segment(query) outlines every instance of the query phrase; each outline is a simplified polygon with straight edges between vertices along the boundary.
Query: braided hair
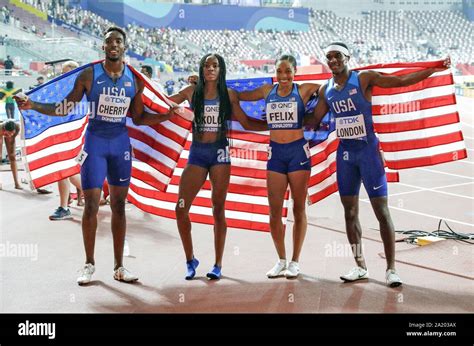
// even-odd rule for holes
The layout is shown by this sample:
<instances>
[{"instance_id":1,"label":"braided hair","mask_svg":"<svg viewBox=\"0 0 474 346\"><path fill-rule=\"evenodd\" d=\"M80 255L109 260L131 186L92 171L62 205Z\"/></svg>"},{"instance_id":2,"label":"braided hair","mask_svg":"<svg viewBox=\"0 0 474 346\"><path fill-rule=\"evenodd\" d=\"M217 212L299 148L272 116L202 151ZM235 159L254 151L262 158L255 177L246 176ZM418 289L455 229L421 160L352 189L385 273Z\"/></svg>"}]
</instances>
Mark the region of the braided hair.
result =
<instances>
[{"instance_id":1,"label":"braided hair","mask_svg":"<svg viewBox=\"0 0 474 346\"><path fill-rule=\"evenodd\" d=\"M218 76L217 89L219 101L219 112L218 121L221 126L220 137L226 137L226 133L230 130L232 107L226 83L226 65L222 56L214 53L209 53L202 57L199 67L199 78L192 97L192 106L195 116L193 124L193 132L202 133L203 131L204 115L205 82L204 77L204 69L206 61L209 57L215 57L218 61L220 70Z\"/></svg>"}]
</instances>

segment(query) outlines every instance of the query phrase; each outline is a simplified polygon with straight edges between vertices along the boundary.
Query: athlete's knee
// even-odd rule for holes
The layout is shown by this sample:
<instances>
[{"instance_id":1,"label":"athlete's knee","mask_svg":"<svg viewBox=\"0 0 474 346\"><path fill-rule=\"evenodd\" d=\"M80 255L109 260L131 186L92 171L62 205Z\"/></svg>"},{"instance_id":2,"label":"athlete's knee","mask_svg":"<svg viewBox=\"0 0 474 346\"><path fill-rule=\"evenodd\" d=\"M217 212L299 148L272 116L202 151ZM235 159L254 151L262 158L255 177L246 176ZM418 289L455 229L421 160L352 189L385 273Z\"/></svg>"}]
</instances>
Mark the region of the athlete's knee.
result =
<instances>
[{"instance_id":1,"label":"athlete's knee","mask_svg":"<svg viewBox=\"0 0 474 346\"><path fill-rule=\"evenodd\" d=\"M213 205L212 209L214 218L217 219L225 219L225 208L224 203L217 203Z\"/></svg>"},{"instance_id":2,"label":"athlete's knee","mask_svg":"<svg viewBox=\"0 0 474 346\"><path fill-rule=\"evenodd\" d=\"M374 208L374 211L378 221L381 223L387 223L391 221L391 219L390 214L388 206L379 206L381 207Z\"/></svg>"},{"instance_id":3,"label":"athlete's knee","mask_svg":"<svg viewBox=\"0 0 474 346\"><path fill-rule=\"evenodd\" d=\"M282 213L281 209L271 208L270 211L269 215L270 219L270 223L274 224L275 223L281 223L282 221Z\"/></svg>"},{"instance_id":4,"label":"athlete's knee","mask_svg":"<svg viewBox=\"0 0 474 346\"><path fill-rule=\"evenodd\" d=\"M14 153L9 152L8 154L8 158L10 162L16 161L16 157Z\"/></svg>"},{"instance_id":5,"label":"athlete's knee","mask_svg":"<svg viewBox=\"0 0 474 346\"><path fill-rule=\"evenodd\" d=\"M125 199L118 199L113 200L113 198L110 205L111 207L112 213L116 215L125 215Z\"/></svg>"},{"instance_id":6,"label":"athlete's knee","mask_svg":"<svg viewBox=\"0 0 474 346\"><path fill-rule=\"evenodd\" d=\"M87 218L88 217L94 216L98 214L99 207L99 203L94 200L87 200L86 198L85 203L84 210L84 214Z\"/></svg>"},{"instance_id":7,"label":"athlete's knee","mask_svg":"<svg viewBox=\"0 0 474 346\"><path fill-rule=\"evenodd\" d=\"M306 207L304 203L298 203L293 205L293 214L295 222L300 222L305 220L306 218Z\"/></svg>"},{"instance_id":8,"label":"athlete's knee","mask_svg":"<svg viewBox=\"0 0 474 346\"><path fill-rule=\"evenodd\" d=\"M188 214L190 207L191 206L187 206L184 200L185 199L179 198L175 206L175 210L177 217L182 216L184 216Z\"/></svg>"},{"instance_id":9,"label":"athlete's knee","mask_svg":"<svg viewBox=\"0 0 474 346\"><path fill-rule=\"evenodd\" d=\"M344 213L346 222L354 222L357 220L358 216L358 207L356 206L345 206L344 209Z\"/></svg>"}]
</instances>

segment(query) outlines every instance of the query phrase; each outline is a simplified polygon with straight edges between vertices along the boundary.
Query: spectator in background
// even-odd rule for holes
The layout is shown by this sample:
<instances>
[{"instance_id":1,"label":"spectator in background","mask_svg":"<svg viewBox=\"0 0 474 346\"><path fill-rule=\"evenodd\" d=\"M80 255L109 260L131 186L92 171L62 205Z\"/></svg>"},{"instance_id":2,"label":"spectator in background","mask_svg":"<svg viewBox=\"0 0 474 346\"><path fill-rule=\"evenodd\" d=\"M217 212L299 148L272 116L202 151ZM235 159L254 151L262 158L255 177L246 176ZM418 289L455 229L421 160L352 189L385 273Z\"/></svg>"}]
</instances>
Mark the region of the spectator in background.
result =
<instances>
[{"instance_id":1,"label":"spectator in background","mask_svg":"<svg viewBox=\"0 0 474 346\"><path fill-rule=\"evenodd\" d=\"M11 80L6 82L6 86L4 89L0 89L0 98L5 99L5 109L7 116L8 119L14 119L15 117L15 102L13 98L13 96L17 90L14 88L14 84Z\"/></svg>"},{"instance_id":2,"label":"spectator in background","mask_svg":"<svg viewBox=\"0 0 474 346\"><path fill-rule=\"evenodd\" d=\"M33 89L43 84L44 84L44 83L45 80L43 76L39 76L38 78L37 76L37 84L36 84L29 88L32 89Z\"/></svg>"},{"instance_id":3,"label":"spectator in background","mask_svg":"<svg viewBox=\"0 0 474 346\"><path fill-rule=\"evenodd\" d=\"M58 187L60 199L60 206L55 210L53 214L49 216L49 219L53 221L61 220L72 219L72 215L69 208L70 192L70 182L77 188L77 206L83 206L84 204L82 196L83 195L82 190L80 175L77 174L68 178L58 181ZM66 73L75 69L79 67L79 64L76 62L71 60L66 62L62 65L62 74Z\"/></svg>"},{"instance_id":4,"label":"spectator in background","mask_svg":"<svg viewBox=\"0 0 474 346\"><path fill-rule=\"evenodd\" d=\"M12 120L7 120L6 122L0 123L0 157L2 157L3 141L4 140L11 169L13 176L15 187L15 189L22 189L22 188L18 180L17 166L16 162L15 147L15 139L20 130L20 126ZM2 189L2 186L0 182L0 189Z\"/></svg>"},{"instance_id":5,"label":"spectator in background","mask_svg":"<svg viewBox=\"0 0 474 346\"><path fill-rule=\"evenodd\" d=\"M142 65L141 68L140 72L146 76L150 79L152 79L153 75L153 70L151 66L147 65Z\"/></svg>"},{"instance_id":6,"label":"spectator in background","mask_svg":"<svg viewBox=\"0 0 474 346\"><path fill-rule=\"evenodd\" d=\"M7 58L4 62L5 71L5 75L10 75L12 74L12 70L14 67L14 63L11 59L10 56L7 56Z\"/></svg>"},{"instance_id":7,"label":"spectator in background","mask_svg":"<svg viewBox=\"0 0 474 346\"><path fill-rule=\"evenodd\" d=\"M171 96L174 92L174 88L175 82L172 80L168 80L165 84L165 88L168 95Z\"/></svg>"}]
</instances>

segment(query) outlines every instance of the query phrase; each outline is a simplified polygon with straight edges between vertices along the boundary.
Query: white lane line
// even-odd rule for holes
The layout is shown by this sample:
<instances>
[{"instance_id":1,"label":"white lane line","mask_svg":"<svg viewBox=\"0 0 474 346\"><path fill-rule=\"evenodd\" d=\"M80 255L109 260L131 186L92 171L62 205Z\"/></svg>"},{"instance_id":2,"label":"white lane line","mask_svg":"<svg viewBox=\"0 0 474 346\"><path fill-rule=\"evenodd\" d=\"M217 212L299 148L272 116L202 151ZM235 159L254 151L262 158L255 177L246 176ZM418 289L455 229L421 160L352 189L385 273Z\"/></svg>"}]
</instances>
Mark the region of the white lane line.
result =
<instances>
[{"instance_id":1,"label":"white lane line","mask_svg":"<svg viewBox=\"0 0 474 346\"><path fill-rule=\"evenodd\" d=\"M474 137L464 136L466 135L463 136L465 140L466 139L473 140L474 138Z\"/></svg>"},{"instance_id":2,"label":"white lane line","mask_svg":"<svg viewBox=\"0 0 474 346\"><path fill-rule=\"evenodd\" d=\"M398 183L398 185L402 185L416 188L415 190L407 191L393 194L389 194L389 197L397 196L402 195L414 193L428 190L434 192L443 193L443 191L435 191L438 189L448 188L461 186L473 184L474 182L469 182L467 183L455 184L442 186L431 188L425 188L417 186L402 183ZM461 197L465 197L467 196L463 196Z\"/></svg>"},{"instance_id":3,"label":"white lane line","mask_svg":"<svg viewBox=\"0 0 474 346\"><path fill-rule=\"evenodd\" d=\"M406 194L410 194L412 193L424 191L424 189L415 189L417 190L413 190L399 193L391 194L389 193L388 197L390 198L396 196L404 195ZM360 200L368 201L368 199L362 199Z\"/></svg>"},{"instance_id":4,"label":"white lane line","mask_svg":"<svg viewBox=\"0 0 474 346\"><path fill-rule=\"evenodd\" d=\"M423 216L439 220L442 219L450 222L468 226L473 227L474 227L474 224L451 219L439 216L423 213L397 207L389 206L390 210L391 209L397 210L409 213ZM365 200L361 199L361 201L368 203L370 203L370 201Z\"/></svg>"},{"instance_id":5,"label":"white lane line","mask_svg":"<svg viewBox=\"0 0 474 346\"><path fill-rule=\"evenodd\" d=\"M469 199L474 200L474 197L457 194L443 191L438 191L432 188L421 188L422 191L428 191L443 194L452 196L457 197L465 198ZM420 187L418 186L403 183L399 183L399 185L401 185L409 187L416 188L420 189ZM442 188L444 187L440 187L438 188ZM438 189L437 187L436 189Z\"/></svg>"},{"instance_id":6,"label":"white lane line","mask_svg":"<svg viewBox=\"0 0 474 346\"><path fill-rule=\"evenodd\" d=\"M425 168L413 168L416 170L420 170L429 172L434 173L447 175L462 178L472 180L474 180L474 178L469 176L465 176L456 174L439 171L434 170Z\"/></svg>"},{"instance_id":7,"label":"white lane line","mask_svg":"<svg viewBox=\"0 0 474 346\"><path fill-rule=\"evenodd\" d=\"M474 182L466 182L468 183L463 183L447 185L438 187L434 187L431 189L438 189L454 187L460 186L473 184Z\"/></svg>"},{"instance_id":8,"label":"white lane line","mask_svg":"<svg viewBox=\"0 0 474 346\"><path fill-rule=\"evenodd\" d=\"M452 163L456 163L454 162L458 163L471 164L471 165L474 164L474 162L466 160L467 159L463 159L463 160L452 161Z\"/></svg>"},{"instance_id":9,"label":"white lane line","mask_svg":"<svg viewBox=\"0 0 474 346\"><path fill-rule=\"evenodd\" d=\"M474 125L469 124L464 122L461 122L462 125L467 126L473 128L474 128Z\"/></svg>"}]
</instances>

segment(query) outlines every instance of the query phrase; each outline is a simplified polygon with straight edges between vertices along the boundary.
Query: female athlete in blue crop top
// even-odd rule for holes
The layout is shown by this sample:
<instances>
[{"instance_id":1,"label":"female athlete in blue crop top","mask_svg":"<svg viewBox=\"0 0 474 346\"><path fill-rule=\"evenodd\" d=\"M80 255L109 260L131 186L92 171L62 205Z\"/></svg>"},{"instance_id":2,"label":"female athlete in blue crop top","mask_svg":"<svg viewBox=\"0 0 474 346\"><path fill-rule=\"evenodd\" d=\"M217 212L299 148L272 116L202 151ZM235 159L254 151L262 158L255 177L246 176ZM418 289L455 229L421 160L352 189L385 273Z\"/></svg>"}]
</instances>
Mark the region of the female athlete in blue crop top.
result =
<instances>
[{"instance_id":1,"label":"female athlete in blue crop top","mask_svg":"<svg viewBox=\"0 0 474 346\"><path fill-rule=\"evenodd\" d=\"M193 125L193 139L187 164L181 176L178 200L176 206L177 223L187 262L187 272L185 278L190 281L195 275L199 262L194 256L191 232L191 224L189 216L189 211L194 200L204 183L208 174L212 188L212 206L214 221L215 253L215 265L206 276L210 279L219 279L221 275L222 260L227 229L224 206L230 179L230 159L228 150L227 131L231 115L234 115L246 130L262 131L266 129L266 123L247 117L240 107L236 92L226 87L226 67L224 59L216 54L207 54L201 60L199 70L199 78L196 85L192 84L169 98L178 104L187 100L190 104L195 114Z\"/></svg>"},{"instance_id":2,"label":"female athlete in blue crop top","mask_svg":"<svg viewBox=\"0 0 474 346\"><path fill-rule=\"evenodd\" d=\"M310 98L319 88L319 84L305 83L298 85L292 81L296 72L296 61L294 57L289 55L285 55L276 60L276 77L279 84L271 85L265 85L255 90L239 93L239 99L243 101L252 101L266 99L266 118L270 132L270 142L267 166L267 184L270 209L270 225L272 237L279 257L277 264L267 273L268 278L284 275L288 278L295 278L299 272L299 258L307 228L306 209L306 201L311 165L309 145L305 139L302 127L305 106ZM293 231L294 235L294 245L292 261L287 263L284 239L285 234L282 219L283 199L289 185L294 203L293 205L294 223Z\"/></svg>"}]
</instances>

